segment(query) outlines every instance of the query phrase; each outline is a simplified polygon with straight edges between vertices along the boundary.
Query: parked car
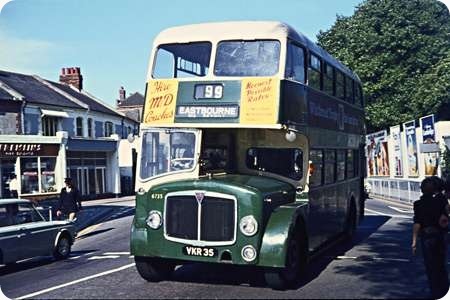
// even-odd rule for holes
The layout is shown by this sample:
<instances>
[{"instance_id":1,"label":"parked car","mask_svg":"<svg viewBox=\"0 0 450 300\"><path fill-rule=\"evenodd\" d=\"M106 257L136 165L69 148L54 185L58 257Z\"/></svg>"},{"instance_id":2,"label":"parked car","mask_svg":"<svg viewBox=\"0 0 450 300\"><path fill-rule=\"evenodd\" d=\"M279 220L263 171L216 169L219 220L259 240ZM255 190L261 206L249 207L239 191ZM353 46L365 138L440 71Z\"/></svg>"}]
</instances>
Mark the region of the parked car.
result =
<instances>
[{"instance_id":1,"label":"parked car","mask_svg":"<svg viewBox=\"0 0 450 300\"><path fill-rule=\"evenodd\" d=\"M30 200L18 199L0 199L0 264L9 264L21 260L37 256L43 256L52 255L58 259L63 259L69 256L74 239L75 233L75 227L72 222L53 220L51 211L46 219Z\"/></svg>"}]
</instances>

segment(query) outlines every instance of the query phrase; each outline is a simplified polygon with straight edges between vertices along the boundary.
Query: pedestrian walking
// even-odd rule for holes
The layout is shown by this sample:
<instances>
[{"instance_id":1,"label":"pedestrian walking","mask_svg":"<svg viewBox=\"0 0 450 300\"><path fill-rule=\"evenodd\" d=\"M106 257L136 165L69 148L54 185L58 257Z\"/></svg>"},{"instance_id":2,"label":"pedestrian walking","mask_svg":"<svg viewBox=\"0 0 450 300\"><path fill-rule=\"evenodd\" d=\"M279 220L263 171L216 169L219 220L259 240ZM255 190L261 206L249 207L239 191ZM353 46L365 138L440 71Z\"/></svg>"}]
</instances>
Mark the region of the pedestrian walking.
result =
<instances>
[{"instance_id":1,"label":"pedestrian walking","mask_svg":"<svg viewBox=\"0 0 450 300\"><path fill-rule=\"evenodd\" d=\"M447 199L442 193L442 185L440 186L436 179L431 177L423 180L421 184L422 195L419 200L414 202L414 219L412 243L412 250L414 255L416 251L417 238L420 237L421 247L427 276L431 292L434 299L442 298L448 291L449 287L448 276L446 265L447 244L446 239L447 232L449 207Z\"/></svg>"},{"instance_id":2,"label":"pedestrian walking","mask_svg":"<svg viewBox=\"0 0 450 300\"><path fill-rule=\"evenodd\" d=\"M71 178L65 178L65 187L61 191L59 200L58 204L57 217L61 217L62 215L66 216L69 220L74 221L76 217L76 213L82 208L78 190L73 184Z\"/></svg>"},{"instance_id":3,"label":"pedestrian walking","mask_svg":"<svg viewBox=\"0 0 450 300\"><path fill-rule=\"evenodd\" d=\"M9 184L10 198L18 198L18 182L16 174L11 174Z\"/></svg>"}]
</instances>

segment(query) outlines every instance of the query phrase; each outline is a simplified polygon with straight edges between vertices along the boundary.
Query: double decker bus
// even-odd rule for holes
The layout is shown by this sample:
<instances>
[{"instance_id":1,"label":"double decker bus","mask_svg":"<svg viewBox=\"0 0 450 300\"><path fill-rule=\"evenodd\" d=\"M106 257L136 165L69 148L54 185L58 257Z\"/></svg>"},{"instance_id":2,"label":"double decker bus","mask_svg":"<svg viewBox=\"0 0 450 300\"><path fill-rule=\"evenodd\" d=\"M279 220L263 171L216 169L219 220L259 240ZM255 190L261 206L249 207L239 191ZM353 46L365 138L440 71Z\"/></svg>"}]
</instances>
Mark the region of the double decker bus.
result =
<instances>
[{"instance_id":1,"label":"double decker bus","mask_svg":"<svg viewBox=\"0 0 450 300\"><path fill-rule=\"evenodd\" d=\"M296 284L306 267L309 254L340 234L352 235L363 212L363 165L364 108L360 81L354 73L314 43L287 25L279 22L225 22L180 26L164 30L155 39L148 70L143 120L140 131L136 188L136 211L131 230L131 252L134 256L139 274L148 281L159 281L169 278L176 266L187 262L222 263L260 267L269 286L281 289Z\"/></svg>"}]
</instances>

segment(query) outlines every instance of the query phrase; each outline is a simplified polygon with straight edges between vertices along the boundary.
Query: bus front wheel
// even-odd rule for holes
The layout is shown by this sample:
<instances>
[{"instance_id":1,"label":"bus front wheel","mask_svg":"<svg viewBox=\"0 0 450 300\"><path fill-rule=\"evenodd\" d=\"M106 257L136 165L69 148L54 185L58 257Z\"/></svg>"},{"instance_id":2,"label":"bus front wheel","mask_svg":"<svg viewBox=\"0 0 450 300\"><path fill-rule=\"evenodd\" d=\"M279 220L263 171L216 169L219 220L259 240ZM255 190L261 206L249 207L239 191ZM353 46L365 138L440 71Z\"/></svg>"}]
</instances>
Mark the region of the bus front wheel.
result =
<instances>
[{"instance_id":1,"label":"bus front wheel","mask_svg":"<svg viewBox=\"0 0 450 300\"><path fill-rule=\"evenodd\" d=\"M157 282L165 280L169 278L173 272L175 268L174 264L165 260L156 258L135 257L135 261L137 270L141 277L150 282Z\"/></svg>"},{"instance_id":2,"label":"bus front wheel","mask_svg":"<svg viewBox=\"0 0 450 300\"><path fill-rule=\"evenodd\" d=\"M301 276L305 273L307 264L308 248L305 238L297 234L296 233L289 241L286 257L286 264L285 268L269 269L264 272L265 280L269 287L280 290L283 289L295 287L300 282Z\"/></svg>"}]
</instances>

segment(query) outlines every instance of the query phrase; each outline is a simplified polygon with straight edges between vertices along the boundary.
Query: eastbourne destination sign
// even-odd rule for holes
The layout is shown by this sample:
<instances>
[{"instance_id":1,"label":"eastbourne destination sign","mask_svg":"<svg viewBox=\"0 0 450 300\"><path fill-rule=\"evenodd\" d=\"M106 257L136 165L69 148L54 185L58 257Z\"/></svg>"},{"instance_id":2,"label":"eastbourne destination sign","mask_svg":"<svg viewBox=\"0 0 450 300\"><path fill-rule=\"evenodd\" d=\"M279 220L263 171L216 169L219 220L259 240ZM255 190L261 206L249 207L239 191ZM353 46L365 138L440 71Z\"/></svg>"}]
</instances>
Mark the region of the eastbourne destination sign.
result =
<instances>
[{"instance_id":1,"label":"eastbourne destination sign","mask_svg":"<svg viewBox=\"0 0 450 300\"><path fill-rule=\"evenodd\" d=\"M216 105L217 106L178 106L176 116L183 118L238 118L239 114L239 107L236 105L224 105L220 106Z\"/></svg>"}]
</instances>

